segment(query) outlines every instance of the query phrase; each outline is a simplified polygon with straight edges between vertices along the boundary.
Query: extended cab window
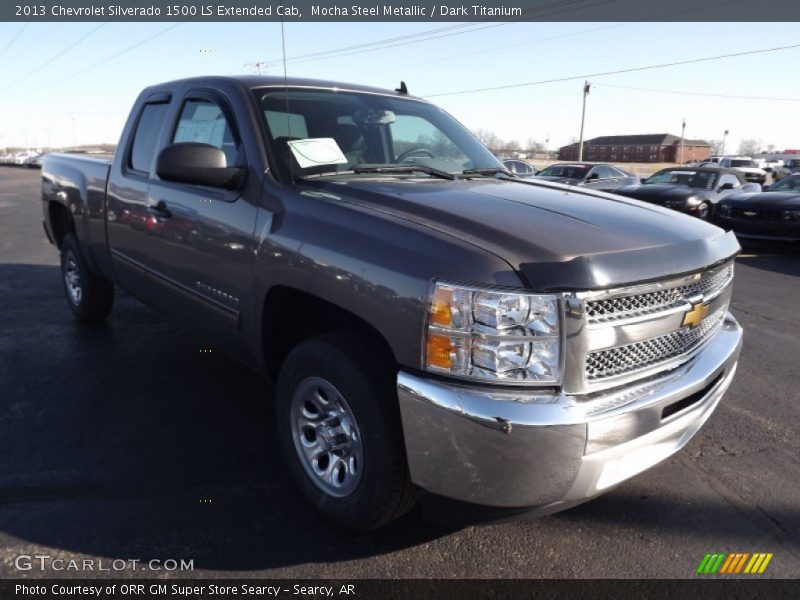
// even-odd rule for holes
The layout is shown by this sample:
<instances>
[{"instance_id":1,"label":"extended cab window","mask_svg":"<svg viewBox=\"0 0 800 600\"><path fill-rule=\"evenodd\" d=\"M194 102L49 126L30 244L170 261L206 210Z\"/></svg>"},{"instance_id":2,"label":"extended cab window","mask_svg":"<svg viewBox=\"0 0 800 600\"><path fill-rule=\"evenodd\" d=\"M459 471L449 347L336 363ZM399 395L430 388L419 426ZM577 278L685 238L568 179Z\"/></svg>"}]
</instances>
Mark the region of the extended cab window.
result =
<instances>
[{"instance_id":1,"label":"extended cab window","mask_svg":"<svg viewBox=\"0 0 800 600\"><path fill-rule=\"evenodd\" d=\"M133 138L128 166L132 169L144 173L149 173L158 137L164 126L168 112L169 104L161 102L145 104L140 115Z\"/></svg>"},{"instance_id":2,"label":"extended cab window","mask_svg":"<svg viewBox=\"0 0 800 600\"><path fill-rule=\"evenodd\" d=\"M236 162L238 150L231 126L222 110L216 103L200 99L185 101L172 143L191 142L209 144L221 149L225 154L228 166L233 166Z\"/></svg>"}]
</instances>

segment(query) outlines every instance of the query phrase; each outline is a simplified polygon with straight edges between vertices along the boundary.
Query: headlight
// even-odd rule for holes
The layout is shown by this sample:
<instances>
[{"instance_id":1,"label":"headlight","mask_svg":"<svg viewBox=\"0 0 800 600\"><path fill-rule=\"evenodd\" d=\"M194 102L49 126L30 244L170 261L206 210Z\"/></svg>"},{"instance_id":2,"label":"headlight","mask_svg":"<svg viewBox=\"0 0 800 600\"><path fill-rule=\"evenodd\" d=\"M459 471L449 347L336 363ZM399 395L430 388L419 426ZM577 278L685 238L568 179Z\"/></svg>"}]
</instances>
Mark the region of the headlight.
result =
<instances>
[{"instance_id":1,"label":"headlight","mask_svg":"<svg viewBox=\"0 0 800 600\"><path fill-rule=\"evenodd\" d=\"M423 366L428 371L498 383L531 383L554 384L560 381L561 349L561 311L560 296L552 294L532 294L468 287L437 282L432 288L428 303L428 318Z\"/></svg>"},{"instance_id":2,"label":"headlight","mask_svg":"<svg viewBox=\"0 0 800 600\"><path fill-rule=\"evenodd\" d=\"M728 217L732 216L731 215L731 206L728 204L719 204L717 208L717 212L719 216Z\"/></svg>"},{"instance_id":3,"label":"headlight","mask_svg":"<svg viewBox=\"0 0 800 600\"><path fill-rule=\"evenodd\" d=\"M785 220L795 221L800 220L800 210L787 210L782 212L782 218Z\"/></svg>"}]
</instances>

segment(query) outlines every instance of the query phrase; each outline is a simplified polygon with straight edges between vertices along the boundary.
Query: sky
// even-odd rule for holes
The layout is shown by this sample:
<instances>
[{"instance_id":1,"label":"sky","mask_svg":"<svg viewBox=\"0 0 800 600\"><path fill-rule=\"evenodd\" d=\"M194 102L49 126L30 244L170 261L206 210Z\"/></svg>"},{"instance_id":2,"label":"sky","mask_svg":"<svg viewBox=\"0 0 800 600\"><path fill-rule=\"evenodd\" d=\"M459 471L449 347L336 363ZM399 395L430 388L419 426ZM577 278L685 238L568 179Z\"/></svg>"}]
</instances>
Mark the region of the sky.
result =
<instances>
[{"instance_id":1,"label":"sky","mask_svg":"<svg viewBox=\"0 0 800 600\"><path fill-rule=\"evenodd\" d=\"M472 129L483 129L524 144L531 137L553 149L570 142L579 135L583 79L476 93L437 95L449 92L562 78L800 43L796 23L531 23L475 24L409 40L332 55L301 58L306 55L449 27L452 23L286 23L285 28L288 75L395 88L404 79L411 94L430 98ZM19 23L0 23L0 146L52 147L116 142L135 97L146 85L189 76L256 73L251 63L266 62L266 74L283 75L280 23L36 23L29 24L8 47L8 42L23 26ZM800 147L800 86L796 74L800 58L800 48L615 75L588 77L593 87L587 101L585 138L615 134L680 133L683 118L686 122L686 138L721 139L728 129L727 152L735 152L741 139L756 139L779 150ZM781 98L790 100L757 100L691 95L687 93Z\"/></svg>"}]
</instances>

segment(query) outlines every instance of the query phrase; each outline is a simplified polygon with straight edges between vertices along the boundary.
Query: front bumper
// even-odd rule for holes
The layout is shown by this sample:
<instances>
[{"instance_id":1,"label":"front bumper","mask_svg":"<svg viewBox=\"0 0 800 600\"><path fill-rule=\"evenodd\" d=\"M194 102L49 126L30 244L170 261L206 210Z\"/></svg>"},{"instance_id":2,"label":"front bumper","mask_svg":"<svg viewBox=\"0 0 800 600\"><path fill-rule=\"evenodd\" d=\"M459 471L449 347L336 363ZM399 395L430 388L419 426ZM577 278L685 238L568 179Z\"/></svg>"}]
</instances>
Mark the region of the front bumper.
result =
<instances>
[{"instance_id":1,"label":"front bumper","mask_svg":"<svg viewBox=\"0 0 800 600\"><path fill-rule=\"evenodd\" d=\"M729 313L721 329L690 360L672 371L617 389L586 396L572 396L557 392L523 390L505 391L448 383L400 371L398 378L398 392L411 480L428 492L469 503L497 507L539 507L549 511L567 507L600 494L665 459L684 446L709 417L732 381L741 347L742 329Z\"/></svg>"},{"instance_id":2,"label":"front bumper","mask_svg":"<svg viewBox=\"0 0 800 600\"><path fill-rule=\"evenodd\" d=\"M716 223L727 231L733 231L737 238L760 241L793 242L800 241L800 223L788 221L770 221L718 216Z\"/></svg>"}]
</instances>

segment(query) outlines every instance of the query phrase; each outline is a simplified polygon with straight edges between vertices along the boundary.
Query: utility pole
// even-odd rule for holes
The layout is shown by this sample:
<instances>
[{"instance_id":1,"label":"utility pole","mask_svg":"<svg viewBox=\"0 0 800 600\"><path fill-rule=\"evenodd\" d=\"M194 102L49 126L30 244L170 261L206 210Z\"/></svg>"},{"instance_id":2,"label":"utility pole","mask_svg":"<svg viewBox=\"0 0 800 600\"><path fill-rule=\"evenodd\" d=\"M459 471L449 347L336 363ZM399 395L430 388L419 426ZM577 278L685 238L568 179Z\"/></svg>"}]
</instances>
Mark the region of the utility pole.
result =
<instances>
[{"instance_id":1,"label":"utility pole","mask_svg":"<svg viewBox=\"0 0 800 600\"><path fill-rule=\"evenodd\" d=\"M585 121L586 103L586 99L590 91L591 86L587 80L584 84L583 89L583 95L582 114L580 132L578 151L578 161L583 161L583 149L584 127Z\"/></svg>"},{"instance_id":2,"label":"utility pole","mask_svg":"<svg viewBox=\"0 0 800 600\"><path fill-rule=\"evenodd\" d=\"M77 149L76 136L75 121L75 117L74 113L70 113L70 116L72 128L72 133L73 149Z\"/></svg>"},{"instance_id":3,"label":"utility pole","mask_svg":"<svg viewBox=\"0 0 800 600\"><path fill-rule=\"evenodd\" d=\"M685 134L686 122L684 117L682 124L682 130L680 144L680 157L679 164L683 164L684 160L684 144Z\"/></svg>"},{"instance_id":4,"label":"utility pole","mask_svg":"<svg viewBox=\"0 0 800 600\"><path fill-rule=\"evenodd\" d=\"M251 67L255 68L259 76L263 75L269 67L269 63L265 61L257 61L255 62L251 62L245 63L245 67Z\"/></svg>"},{"instance_id":5,"label":"utility pole","mask_svg":"<svg viewBox=\"0 0 800 600\"><path fill-rule=\"evenodd\" d=\"M726 155L725 154L726 139L729 133L729 129L725 129L724 132L721 151L722 156Z\"/></svg>"},{"instance_id":6,"label":"utility pole","mask_svg":"<svg viewBox=\"0 0 800 600\"><path fill-rule=\"evenodd\" d=\"M545 145L545 157L548 161L549 159L549 133L546 134Z\"/></svg>"}]
</instances>

